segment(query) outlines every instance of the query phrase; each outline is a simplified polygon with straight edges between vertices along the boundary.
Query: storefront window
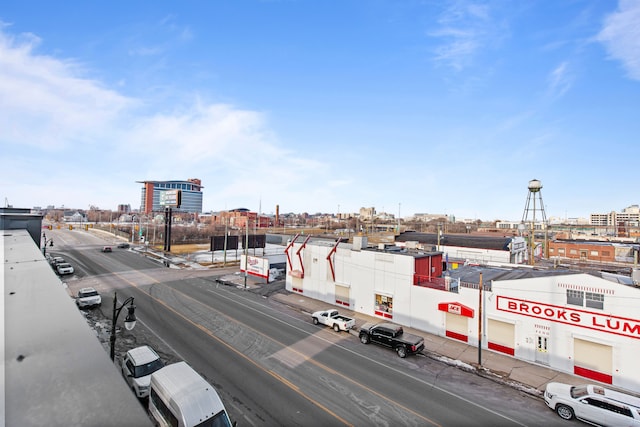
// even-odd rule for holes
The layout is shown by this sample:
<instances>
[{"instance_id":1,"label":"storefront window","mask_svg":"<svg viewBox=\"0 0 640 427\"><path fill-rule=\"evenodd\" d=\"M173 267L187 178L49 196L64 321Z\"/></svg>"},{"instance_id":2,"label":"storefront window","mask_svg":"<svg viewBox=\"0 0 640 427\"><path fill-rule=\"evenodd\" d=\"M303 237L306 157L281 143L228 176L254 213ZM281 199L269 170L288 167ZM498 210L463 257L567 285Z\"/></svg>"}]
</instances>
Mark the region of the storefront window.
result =
<instances>
[{"instance_id":1,"label":"storefront window","mask_svg":"<svg viewBox=\"0 0 640 427\"><path fill-rule=\"evenodd\" d=\"M375 314L387 318L392 318L393 306L393 298L390 296L378 294L375 294Z\"/></svg>"}]
</instances>

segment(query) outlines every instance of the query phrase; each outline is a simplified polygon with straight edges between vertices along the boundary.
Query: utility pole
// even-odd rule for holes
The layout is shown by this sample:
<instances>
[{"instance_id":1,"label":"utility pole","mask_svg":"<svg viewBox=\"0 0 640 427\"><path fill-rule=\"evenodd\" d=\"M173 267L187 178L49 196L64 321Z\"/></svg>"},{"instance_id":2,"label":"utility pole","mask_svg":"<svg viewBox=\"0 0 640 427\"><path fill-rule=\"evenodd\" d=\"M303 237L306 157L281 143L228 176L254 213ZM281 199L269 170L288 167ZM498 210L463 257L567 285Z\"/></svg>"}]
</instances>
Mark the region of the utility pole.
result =
<instances>
[{"instance_id":1,"label":"utility pole","mask_svg":"<svg viewBox=\"0 0 640 427\"><path fill-rule=\"evenodd\" d=\"M227 247L228 237L228 215L226 215L225 218L225 233L224 242L223 261L223 266L226 266Z\"/></svg>"},{"instance_id":2,"label":"utility pole","mask_svg":"<svg viewBox=\"0 0 640 427\"><path fill-rule=\"evenodd\" d=\"M248 248L249 236L248 232L249 226L249 219L247 215L246 231L246 235L244 247L245 257L245 266L244 271L245 269L244 280L244 287L246 290L247 286L247 277L248 273L247 269L248 265Z\"/></svg>"},{"instance_id":3,"label":"utility pole","mask_svg":"<svg viewBox=\"0 0 640 427\"><path fill-rule=\"evenodd\" d=\"M478 313L478 365L481 366L482 364L482 320L483 316L482 311L483 293L483 289L482 272L480 272L479 283L479 299L478 308L479 306Z\"/></svg>"}]
</instances>

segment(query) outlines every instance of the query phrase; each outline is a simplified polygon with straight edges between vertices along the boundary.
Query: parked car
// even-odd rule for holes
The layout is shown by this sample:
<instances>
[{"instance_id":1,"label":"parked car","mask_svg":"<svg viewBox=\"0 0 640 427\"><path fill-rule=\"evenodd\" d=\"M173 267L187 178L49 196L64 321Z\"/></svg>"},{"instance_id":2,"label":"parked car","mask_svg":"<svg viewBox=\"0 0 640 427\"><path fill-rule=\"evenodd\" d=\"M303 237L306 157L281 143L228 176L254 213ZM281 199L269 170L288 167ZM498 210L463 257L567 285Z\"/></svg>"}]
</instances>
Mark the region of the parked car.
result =
<instances>
[{"instance_id":1,"label":"parked car","mask_svg":"<svg viewBox=\"0 0 640 427\"><path fill-rule=\"evenodd\" d=\"M101 305L101 297L95 289L90 287L80 289L77 295L76 303L79 308L89 308Z\"/></svg>"},{"instance_id":2,"label":"parked car","mask_svg":"<svg viewBox=\"0 0 640 427\"><path fill-rule=\"evenodd\" d=\"M105 253L110 252L112 252L112 248L109 246L105 246L100 250Z\"/></svg>"},{"instance_id":3,"label":"parked car","mask_svg":"<svg viewBox=\"0 0 640 427\"><path fill-rule=\"evenodd\" d=\"M183 361L166 366L152 374L151 379L148 406L148 412L153 421L154 425L187 427L204 426L231 427L237 425L230 421L227 411L215 388L185 362Z\"/></svg>"},{"instance_id":4,"label":"parked car","mask_svg":"<svg viewBox=\"0 0 640 427\"><path fill-rule=\"evenodd\" d=\"M59 275L72 274L74 273L74 268L68 263L65 262L57 264L56 268L57 272Z\"/></svg>"},{"instance_id":5,"label":"parked car","mask_svg":"<svg viewBox=\"0 0 640 427\"><path fill-rule=\"evenodd\" d=\"M66 262L63 257L57 256L53 256L55 257L51 257L49 261L51 266L52 265L54 268L58 265L56 264L64 263Z\"/></svg>"},{"instance_id":6,"label":"parked car","mask_svg":"<svg viewBox=\"0 0 640 427\"><path fill-rule=\"evenodd\" d=\"M424 350L424 338L416 335L405 333L401 326L389 323L380 323L376 324L370 323L366 323L360 329L359 336L360 340L363 344L367 344L371 342L381 345L393 348L397 353L399 357L404 358L409 354L414 354Z\"/></svg>"},{"instance_id":7,"label":"parked car","mask_svg":"<svg viewBox=\"0 0 640 427\"><path fill-rule=\"evenodd\" d=\"M602 426L640 426L640 398L600 386L591 384L575 386L554 382L546 384L544 395L545 404L563 419L568 420L576 418L589 423Z\"/></svg>"},{"instance_id":8,"label":"parked car","mask_svg":"<svg viewBox=\"0 0 640 427\"><path fill-rule=\"evenodd\" d=\"M124 249L130 248L130 244L128 243L119 243L117 246L117 248L126 248Z\"/></svg>"},{"instance_id":9,"label":"parked car","mask_svg":"<svg viewBox=\"0 0 640 427\"><path fill-rule=\"evenodd\" d=\"M121 372L126 382L136 395L140 399L148 397L151 378L151 374L163 367L164 365L157 353L151 347L144 345L127 351L121 363Z\"/></svg>"},{"instance_id":10,"label":"parked car","mask_svg":"<svg viewBox=\"0 0 640 427\"><path fill-rule=\"evenodd\" d=\"M355 326L355 319L339 314L338 310L333 309L331 310L317 311L312 314L312 320L315 325L320 323L333 328L336 332L345 331L349 330Z\"/></svg>"}]
</instances>

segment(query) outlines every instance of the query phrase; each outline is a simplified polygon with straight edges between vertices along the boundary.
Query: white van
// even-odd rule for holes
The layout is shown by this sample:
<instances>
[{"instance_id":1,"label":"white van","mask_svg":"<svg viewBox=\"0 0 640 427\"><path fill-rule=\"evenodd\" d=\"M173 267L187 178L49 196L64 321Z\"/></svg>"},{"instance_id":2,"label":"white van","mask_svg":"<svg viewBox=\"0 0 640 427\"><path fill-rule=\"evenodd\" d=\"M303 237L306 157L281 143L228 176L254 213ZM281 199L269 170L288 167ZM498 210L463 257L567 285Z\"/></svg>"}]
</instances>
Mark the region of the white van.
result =
<instances>
[{"instance_id":1,"label":"white van","mask_svg":"<svg viewBox=\"0 0 640 427\"><path fill-rule=\"evenodd\" d=\"M149 398L149 412L151 417L156 425L166 427L176 426L181 427L230 427L236 423L231 423L225 408L215 389L203 378L185 362L179 362L164 367L154 372L151 376Z\"/></svg>"}]
</instances>

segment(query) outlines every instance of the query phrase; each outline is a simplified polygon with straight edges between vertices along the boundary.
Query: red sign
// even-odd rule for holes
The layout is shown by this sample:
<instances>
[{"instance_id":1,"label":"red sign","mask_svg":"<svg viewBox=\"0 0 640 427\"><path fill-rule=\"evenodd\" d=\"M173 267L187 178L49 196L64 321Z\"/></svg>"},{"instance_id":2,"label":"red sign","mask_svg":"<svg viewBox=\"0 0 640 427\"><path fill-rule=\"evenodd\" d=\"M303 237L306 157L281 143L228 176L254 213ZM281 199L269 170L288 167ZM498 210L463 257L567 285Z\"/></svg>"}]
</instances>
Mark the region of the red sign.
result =
<instances>
[{"instance_id":1,"label":"red sign","mask_svg":"<svg viewBox=\"0 0 640 427\"><path fill-rule=\"evenodd\" d=\"M450 303L438 303L438 310L467 317L473 318L474 314L474 310L471 308L455 302Z\"/></svg>"},{"instance_id":2,"label":"red sign","mask_svg":"<svg viewBox=\"0 0 640 427\"><path fill-rule=\"evenodd\" d=\"M620 317L602 313L553 305L531 301L512 298L501 296L497 296L496 305L497 310L551 321L555 322L633 338L640 339L640 320Z\"/></svg>"}]
</instances>

